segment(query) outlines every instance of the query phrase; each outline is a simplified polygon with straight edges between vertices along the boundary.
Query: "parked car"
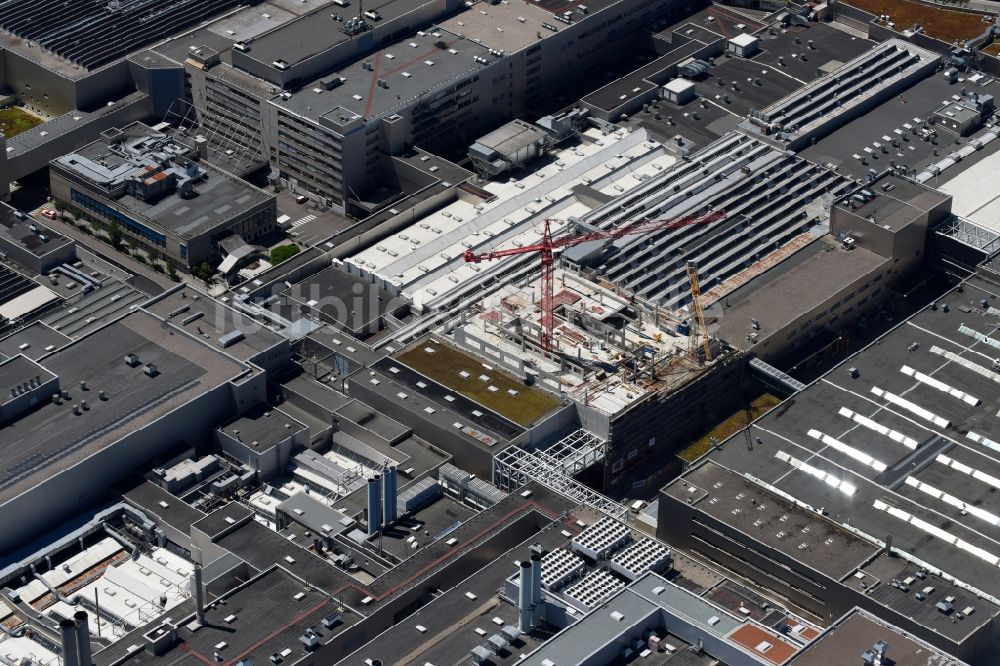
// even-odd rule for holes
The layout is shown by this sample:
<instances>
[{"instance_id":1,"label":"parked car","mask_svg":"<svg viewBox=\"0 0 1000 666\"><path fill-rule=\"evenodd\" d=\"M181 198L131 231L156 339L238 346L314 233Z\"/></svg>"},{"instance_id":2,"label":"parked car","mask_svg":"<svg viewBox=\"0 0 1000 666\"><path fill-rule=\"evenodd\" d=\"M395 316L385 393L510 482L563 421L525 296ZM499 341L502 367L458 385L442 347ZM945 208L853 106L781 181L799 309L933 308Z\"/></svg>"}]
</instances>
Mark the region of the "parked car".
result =
<instances>
[{"instance_id":1,"label":"parked car","mask_svg":"<svg viewBox=\"0 0 1000 666\"><path fill-rule=\"evenodd\" d=\"M41 214L45 217L51 219L55 219L57 216L56 212L52 209L46 208L41 210Z\"/></svg>"}]
</instances>

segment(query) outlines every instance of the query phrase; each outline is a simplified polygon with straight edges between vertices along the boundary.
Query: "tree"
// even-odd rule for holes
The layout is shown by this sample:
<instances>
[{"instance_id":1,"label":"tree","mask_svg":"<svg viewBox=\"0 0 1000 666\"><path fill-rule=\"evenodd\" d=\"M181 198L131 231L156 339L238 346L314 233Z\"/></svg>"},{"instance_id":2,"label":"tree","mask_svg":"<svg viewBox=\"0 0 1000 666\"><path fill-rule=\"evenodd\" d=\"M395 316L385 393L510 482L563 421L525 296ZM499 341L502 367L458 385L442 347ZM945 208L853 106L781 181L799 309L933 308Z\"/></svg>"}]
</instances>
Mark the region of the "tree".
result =
<instances>
[{"instance_id":1,"label":"tree","mask_svg":"<svg viewBox=\"0 0 1000 666\"><path fill-rule=\"evenodd\" d=\"M115 249L119 249L122 241L122 235L120 227L116 222L112 222L109 227L109 239L110 243Z\"/></svg>"},{"instance_id":2,"label":"tree","mask_svg":"<svg viewBox=\"0 0 1000 666\"><path fill-rule=\"evenodd\" d=\"M270 260L272 264L278 264L292 257L300 252L300 248L294 244L288 244L276 247L271 251Z\"/></svg>"},{"instance_id":3,"label":"tree","mask_svg":"<svg viewBox=\"0 0 1000 666\"><path fill-rule=\"evenodd\" d=\"M194 267L192 271L195 277L200 279L207 284L211 279L214 274L212 267L206 262L202 262Z\"/></svg>"},{"instance_id":4,"label":"tree","mask_svg":"<svg viewBox=\"0 0 1000 666\"><path fill-rule=\"evenodd\" d=\"M167 274L170 279L175 282L179 281L179 277L177 271L176 263L171 259L167 259Z\"/></svg>"}]
</instances>

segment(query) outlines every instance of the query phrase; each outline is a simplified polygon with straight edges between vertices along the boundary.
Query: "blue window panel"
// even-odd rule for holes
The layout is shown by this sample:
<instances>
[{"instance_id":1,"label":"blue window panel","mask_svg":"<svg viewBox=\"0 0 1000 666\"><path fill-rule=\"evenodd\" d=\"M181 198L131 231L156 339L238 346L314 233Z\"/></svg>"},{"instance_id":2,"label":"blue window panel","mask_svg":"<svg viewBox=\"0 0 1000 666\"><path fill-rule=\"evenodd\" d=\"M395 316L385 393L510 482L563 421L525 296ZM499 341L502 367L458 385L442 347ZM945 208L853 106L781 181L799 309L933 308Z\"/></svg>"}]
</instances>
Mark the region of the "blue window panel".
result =
<instances>
[{"instance_id":1,"label":"blue window panel","mask_svg":"<svg viewBox=\"0 0 1000 666\"><path fill-rule=\"evenodd\" d=\"M165 247L166 243L166 236L136 221L117 210L108 206L77 190L71 188L71 198L73 202L105 219L115 221L134 235L141 237L158 246Z\"/></svg>"}]
</instances>

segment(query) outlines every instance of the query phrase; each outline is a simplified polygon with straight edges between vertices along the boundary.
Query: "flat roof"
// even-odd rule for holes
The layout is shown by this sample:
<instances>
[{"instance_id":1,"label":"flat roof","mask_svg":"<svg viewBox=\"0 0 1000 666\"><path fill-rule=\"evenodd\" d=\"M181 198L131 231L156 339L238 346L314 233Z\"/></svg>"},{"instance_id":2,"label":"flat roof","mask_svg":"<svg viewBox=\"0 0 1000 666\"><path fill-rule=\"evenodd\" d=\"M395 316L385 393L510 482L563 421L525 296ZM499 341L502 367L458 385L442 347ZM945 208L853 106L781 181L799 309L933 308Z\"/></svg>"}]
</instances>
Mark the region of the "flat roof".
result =
<instances>
[{"instance_id":1,"label":"flat roof","mask_svg":"<svg viewBox=\"0 0 1000 666\"><path fill-rule=\"evenodd\" d=\"M955 101L963 86L981 94L991 94L1000 99L1000 83L991 77L984 80L988 83L950 83L942 76L929 76L915 83L904 92L893 96L811 145L802 149L799 154L806 159L838 166L841 172L856 178L865 178L871 168L882 171L888 168L890 160L911 170L920 170L944 159L950 152L959 150L983 134L986 129L966 137L960 137L940 126L928 126L928 132L937 131L939 145L926 141L920 133L928 119L944 104ZM943 179L952 179L974 163L975 154L942 172ZM881 153L881 146L887 146L888 154ZM947 150L940 147L946 143L950 144ZM941 155L933 155L936 148Z\"/></svg>"},{"instance_id":2,"label":"flat roof","mask_svg":"<svg viewBox=\"0 0 1000 666\"><path fill-rule=\"evenodd\" d=\"M405 425L393 419L359 400L353 400L336 409L335 413L340 416L353 422L369 431L387 443L394 443L407 435L412 430Z\"/></svg>"},{"instance_id":3,"label":"flat roof","mask_svg":"<svg viewBox=\"0 0 1000 666\"><path fill-rule=\"evenodd\" d=\"M266 664L272 655L289 650L283 660L292 663L308 657L312 652L298 639L310 628L318 633L322 644L355 623L358 617L339 607L337 600L312 587L282 566L272 565L262 573L222 596L226 602L209 605L205 611L206 622L195 630L184 623L177 627L178 643L172 647L167 656L155 656L145 650L138 651L122 663L129 664L160 663L164 658L176 664L199 665L213 661L216 650L228 661L235 663L242 660ZM343 624L328 630L320 621L335 612L340 615Z\"/></svg>"},{"instance_id":4,"label":"flat roof","mask_svg":"<svg viewBox=\"0 0 1000 666\"><path fill-rule=\"evenodd\" d=\"M160 149L151 146L150 152L124 157L118 141L102 137L51 163L91 182L90 187L103 196L113 199L116 205L140 216L183 238L193 238L268 201L274 201L274 196L204 161L194 162L203 174L194 180L194 197L182 198L175 190L151 202L126 193L118 197L110 197L99 180L105 177L104 170L128 176L130 164L134 173L139 173L137 158L150 156ZM166 137L138 121L120 130L127 145L144 137ZM168 148L171 143L179 149L180 145L168 140ZM192 152L188 146L182 146L186 153ZM170 164L179 168L176 158ZM95 166L103 171L99 173L92 171Z\"/></svg>"},{"instance_id":5,"label":"flat roof","mask_svg":"<svg viewBox=\"0 0 1000 666\"><path fill-rule=\"evenodd\" d=\"M163 327L159 319L139 309L44 359L44 367L60 378L60 386L71 395L59 405L46 401L0 430L0 450L6 463L0 478L0 502L6 502L138 429L142 428L207 391L247 372L246 366L190 338ZM160 373L154 377L145 376L142 365L133 369L123 362L127 353L136 353L142 363L155 363ZM76 417L70 407L83 399L88 399L89 408ZM97 400L97 390L106 390L107 400ZM81 391L78 383L87 380L89 390Z\"/></svg>"},{"instance_id":6,"label":"flat roof","mask_svg":"<svg viewBox=\"0 0 1000 666\"><path fill-rule=\"evenodd\" d=\"M339 29L343 24L332 20L330 12L339 14L346 19L357 15L357 0L350 0L351 6L342 8L331 3L322 6L310 13L287 22L250 40L251 49L246 55L270 68L275 60L283 60L292 67L324 52L352 38ZM377 11L382 17L380 22L392 20L427 4L429 0L378 0L364 3L364 11ZM361 40L368 35L366 31L355 37Z\"/></svg>"},{"instance_id":7,"label":"flat roof","mask_svg":"<svg viewBox=\"0 0 1000 666\"><path fill-rule=\"evenodd\" d=\"M555 33L541 26L544 22L553 25L553 14L538 5L520 0L510 0L495 4L479 2L462 12L441 22L440 27L456 34L462 34L468 39L490 48L503 51L509 55L515 53L547 38Z\"/></svg>"},{"instance_id":8,"label":"flat roof","mask_svg":"<svg viewBox=\"0 0 1000 666\"><path fill-rule=\"evenodd\" d=\"M884 622L867 611L856 608L834 624L789 662L790 666L840 666L851 659L860 663L862 654L872 648L877 641L885 640L889 646L887 654L892 663L910 666L961 666L965 663L918 639L899 628Z\"/></svg>"},{"instance_id":9,"label":"flat roof","mask_svg":"<svg viewBox=\"0 0 1000 666\"><path fill-rule=\"evenodd\" d=\"M329 91L321 84L306 84L287 99L274 99L274 104L307 118L318 119L329 114L354 115L365 118L374 118L402 108L416 98L440 84L468 75L484 66L477 58L492 61L497 60L486 47L442 29L431 32L418 33L387 46L365 58L359 59L330 75L343 77L344 83ZM387 88L376 85L379 79L386 81ZM366 62L372 66L371 70L366 69Z\"/></svg>"},{"instance_id":10,"label":"flat roof","mask_svg":"<svg viewBox=\"0 0 1000 666\"><path fill-rule=\"evenodd\" d=\"M893 261L862 247L846 250L829 235L824 235L768 270L755 277L722 299L722 313L718 320L718 336L736 346L747 347L745 337L751 330L751 319L759 321L759 334L762 341L802 315L832 298L860 277L875 272Z\"/></svg>"},{"instance_id":11,"label":"flat roof","mask_svg":"<svg viewBox=\"0 0 1000 666\"><path fill-rule=\"evenodd\" d=\"M244 334L244 338L225 348L224 352L242 360L250 360L259 353L283 344L286 338L226 304L204 294L186 284L182 284L146 303L143 308L169 321L174 325L203 340L217 349L219 337L238 331Z\"/></svg>"},{"instance_id":12,"label":"flat roof","mask_svg":"<svg viewBox=\"0 0 1000 666\"><path fill-rule=\"evenodd\" d=\"M893 175L888 175L868 185L869 189L875 195L867 201L858 205L855 201L856 208L850 208L850 199L841 202L840 206L861 217L871 219L873 223L890 230L897 231L916 221L932 209L950 199L950 195L942 193L933 189ZM885 187L892 187L887 192Z\"/></svg>"},{"instance_id":13,"label":"flat roof","mask_svg":"<svg viewBox=\"0 0 1000 666\"><path fill-rule=\"evenodd\" d=\"M57 248L75 242L70 239L46 226L26 213L20 212L4 203L0 208L0 236L27 251L36 257L41 257Z\"/></svg>"},{"instance_id":14,"label":"flat roof","mask_svg":"<svg viewBox=\"0 0 1000 666\"><path fill-rule=\"evenodd\" d=\"M494 150L505 156L514 155L519 151L534 144L548 135L543 129L516 118L487 134L478 138L474 143L489 149Z\"/></svg>"},{"instance_id":15,"label":"flat roof","mask_svg":"<svg viewBox=\"0 0 1000 666\"><path fill-rule=\"evenodd\" d=\"M306 426L275 408L265 405L259 405L219 429L234 438L238 436L243 444L258 451L266 451L292 435L305 429Z\"/></svg>"},{"instance_id":16,"label":"flat roof","mask_svg":"<svg viewBox=\"0 0 1000 666\"><path fill-rule=\"evenodd\" d=\"M56 330L42 321L37 321L14 332L0 340L0 361L3 356L11 357L20 354L35 360L71 342L71 338Z\"/></svg>"},{"instance_id":17,"label":"flat roof","mask_svg":"<svg viewBox=\"0 0 1000 666\"><path fill-rule=\"evenodd\" d=\"M736 473L709 460L667 485L663 492L682 502L692 501L693 506L715 519L732 526L807 566L836 580L840 580L854 571L878 552L876 547L835 524L819 520L807 511L783 501L776 495Z\"/></svg>"},{"instance_id":18,"label":"flat roof","mask_svg":"<svg viewBox=\"0 0 1000 666\"><path fill-rule=\"evenodd\" d=\"M282 298L276 302L280 310L316 311L325 322L346 327L350 331L359 330L372 325L383 315L408 305L407 301L394 295L371 281L346 272L337 266L332 266L293 285L282 292ZM283 298L292 301L299 307L281 305Z\"/></svg>"},{"instance_id":19,"label":"flat roof","mask_svg":"<svg viewBox=\"0 0 1000 666\"><path fill-rule=\"evenodd\" d=\"M130 478L122 483L118 488L126 502L135 506L148 515L158 518L183 534L188 535L192 525L205 517L204 513L188 504L151 481L139 478Z\"/></svg>"},{"instance_id":20,"label":"flat roof","mask_svg":"<svg viewBox=\"0 0 1000 666\"><path fill-rule=\"evenodd\" d=\"M523 427L528 427L560 406L560 398L541 389L527 385L501 366L482 360L447 343L428 337L418 341L405 350L394 354L393 359L446 388L484 406L488 409ZM383 369L398 376L402 372L393 372L391 366ZM457 400L447 402L455 404Z\"/></svg>"},{"instance_id":21,"label":"flat roof","mask_svg":"<svg viewBox=\"0 0 1000 666\"><path fill-rule=\"evenodd\" d=\"M991 536L990 527L1000 521L1000 502L995 494L1000 485L1000 375L993 366L999 347L996 316L986 310L1000 305L1000 284L977 274L823 376L751 426L751 435L761 439L749 452L742 437L709 454L709 460L776 488L809 507L823 507L833 524L847 524L876 543L891 535L893 548L916 558L995 599L1000 599L1000 578L994 574L1000 561L1000 544ZM993 606L958 624L967 627L972 619L996 614Z\"/></svg>"}]
</instances>

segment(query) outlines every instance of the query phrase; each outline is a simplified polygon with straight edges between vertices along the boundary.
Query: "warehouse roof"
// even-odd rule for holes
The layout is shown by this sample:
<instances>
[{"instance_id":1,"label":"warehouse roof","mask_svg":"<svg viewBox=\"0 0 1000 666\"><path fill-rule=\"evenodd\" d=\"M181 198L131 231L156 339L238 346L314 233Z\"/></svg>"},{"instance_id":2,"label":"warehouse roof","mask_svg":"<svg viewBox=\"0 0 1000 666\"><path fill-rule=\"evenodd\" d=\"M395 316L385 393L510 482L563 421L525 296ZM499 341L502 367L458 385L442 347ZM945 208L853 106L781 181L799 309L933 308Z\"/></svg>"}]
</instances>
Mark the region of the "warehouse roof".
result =
<instances>
[{"instance_id":1,"label":"warehouse roof","mask_svg":"<svg viewBox=\"0 0 1000 666\"><path fill-rule=\"evenodd\" d=\"M47 402L6 426L0 439L6 466L0 478L0 501L4 501L64 470L129 433L145 426L207 391L246 372L245 366L186 336L178 335L162 327L159 319L145 312L136 311L44 359L44 368L59 376L61 388L70 392L70 398L59 405ZM71 405L88 398L89 408L76 416L72 414ZM128 352L138 354L141 365L132 368L122 360ZM159 371L156 376L146 376L142 364L154 363ZM97 390L106 390L107 400L97 400ZM88 383L88 391L82 391L78 386L82 379Z\"/></svg>"},{"instance_id":2,"label":"warehouse roof","mask_svg":"<svg viewBox=\"0 0 1000 666\"><path fill-rule=\"evenodd\" d=\"M749 451L739 440L710 454L711 461L772 486L809 507L822 508L834 523L850 523L853 529L880 541L891 535L893 547L955 577L995 599L1000 599L1000 547L986 529L1000 522L1000 501L996 497L1000 476L1000 374L993 368L1000 344L996 336L1000 285L976 274L931 307L927 307L776 409L753 424L751 434L760 441Z\"/></svg>"}]
</instances>

